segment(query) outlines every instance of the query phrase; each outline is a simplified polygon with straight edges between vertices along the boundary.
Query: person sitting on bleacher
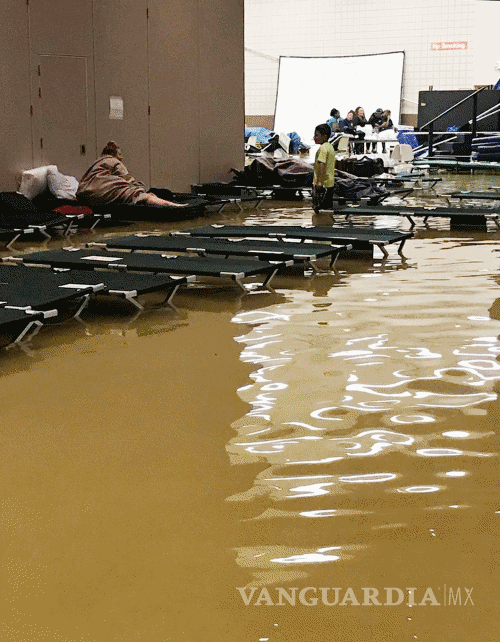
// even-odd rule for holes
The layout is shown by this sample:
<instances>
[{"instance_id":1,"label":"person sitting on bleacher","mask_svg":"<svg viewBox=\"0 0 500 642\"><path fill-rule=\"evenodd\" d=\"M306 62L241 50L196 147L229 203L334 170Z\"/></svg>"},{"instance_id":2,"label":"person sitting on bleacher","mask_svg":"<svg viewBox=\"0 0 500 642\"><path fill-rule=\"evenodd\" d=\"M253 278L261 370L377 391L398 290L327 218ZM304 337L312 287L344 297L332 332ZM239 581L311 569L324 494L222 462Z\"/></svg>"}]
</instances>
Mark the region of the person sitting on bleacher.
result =
<instances>
[{"instance_id":1,"label":"person sitting on bleacher","mask_svg":"<svg viewBox=\"0 0 500 642\"><path fill-rule=\"evenodd\" d=\"M373 134L376 135L379 133L380 127L385 121L382 108L378 108L369 118L368 123L372 126L373 130ZM373 141L371 144L371 152L376 152L377 146L377 142Z\"/></svg>"},{"instance_id":2,"label":"person sitting on bleacher","mask_svg":"<svg viewBox=\"0 0 500 642\"><path fill-rule=\"evenodd\" d=\"M350 135L354 138L361 140L365 138L365 133L357 130L356 125L356 115L354 111L350 110L347 114L346 118L340 122L339 129L342 132ZM351 142L351 148L357 153L364 144L355 143Z\"/></svg>"},{"instance_id":3,"label":"person sitting on bleacher","mask_svg":"<svg viewBox=\"0 0 500 642\"><path fill-rule=\"evenodd\" d=\"M390 117L391 115L391 111L386 109L383 113L383 122L379 126L379 134L386 134L386 138L391 135L387 133L393 131L395 132L396 130ZM385 142L382 138L382 153L386 152Z\"/></svg>"},{"instance_id":4,"label":"person sitting on bleacher","mask_svg":"<svg viewBox=\"0 0 500 642\"><path fill-rule=\"evenodd\" d=\"M330 126L332 134L336 133L339 129L340 117L340 113L337 109L333 108L330 113L330 118L325 122Z\"/></svg>"},{"instance_id":5,"label":"person sitting on bleacher","mask_svg":"<svg viewBox=\"0 0 500 642\"><path fill-rule=\"evenodd\" d=\"M363 153L364 145L363 141L365 137L365 132L361 128L365 127L368 123L366 119L365 113L363 108L360 106L356 108L354 116L353 121L356 131L357 136L361 142L355 143L354 147L355 149L355 153Z\"/></svg>"},{"instance_id":6,"label":"person sitting on bleacher","mask_svg":"<svg viewBox=\"0 0 500 642\"><path fill-rule=\"evenodd\" d=\"M119 146L113 141L108 141L102 152L101 157L94 162L86 172L80 181L76 196L78 200L92 207L100 207L110 204L124 203L141 204L157 206L184 206L185 204L176 203L162 199L154 194L147 192L145 185L131 176L123 162L123 158Z\"/></svg>"},{"instance_id":7,"label":"person sitting on bleacher","mask_svg":"<svg viewBox=\"0 0 500 642\"><path fill-rule=\"evenodd\" d=\"M354 123L354 111L350 110L347 114L346 118L341 120L339 124L339 129L340 131L348 134L355 135L356 131Z\"/></svg>"}]
</instances>

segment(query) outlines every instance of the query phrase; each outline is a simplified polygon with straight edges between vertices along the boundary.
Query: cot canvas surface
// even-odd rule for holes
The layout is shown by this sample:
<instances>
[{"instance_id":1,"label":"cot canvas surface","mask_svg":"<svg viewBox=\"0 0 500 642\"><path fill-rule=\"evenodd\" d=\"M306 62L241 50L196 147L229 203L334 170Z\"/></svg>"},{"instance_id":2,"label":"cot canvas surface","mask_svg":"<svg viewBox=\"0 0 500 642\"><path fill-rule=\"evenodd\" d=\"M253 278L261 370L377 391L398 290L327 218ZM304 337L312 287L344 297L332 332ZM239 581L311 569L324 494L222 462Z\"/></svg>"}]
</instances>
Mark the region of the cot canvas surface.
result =
<instances>
[{"instance_id":1,"label":"cot canvas surface","mask_svg":"<svg viewBox=\"0 0 500 642\"><path fill-rule=\"evenodd\" d=\"M377 108L390 109L392 113L391 117L395 125L399 122L404 58L404 51L380 54L334 57L280 57L280 61L274 130L279 133L297 132L306 144L311 144L315 126L326 121L330 116L330 109L337 108L344 119L349 110L360 106L364 108L367 119Z\"/></svg>"}]
</instances>

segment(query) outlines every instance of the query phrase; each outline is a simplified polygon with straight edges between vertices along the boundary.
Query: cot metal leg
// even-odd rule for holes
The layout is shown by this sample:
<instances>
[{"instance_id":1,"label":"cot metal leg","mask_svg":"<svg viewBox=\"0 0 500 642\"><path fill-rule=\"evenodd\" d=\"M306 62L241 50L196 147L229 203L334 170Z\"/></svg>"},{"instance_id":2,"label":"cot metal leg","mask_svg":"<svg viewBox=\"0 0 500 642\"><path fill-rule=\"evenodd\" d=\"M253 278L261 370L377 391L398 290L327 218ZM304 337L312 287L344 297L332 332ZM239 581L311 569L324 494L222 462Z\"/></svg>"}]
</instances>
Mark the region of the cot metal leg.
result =
<instances>
[{"instance_id":1,"label":"cot metal leg","mask_svg":"<svg viewBox=\"0 0 500 642\"><path fill-rule=\"evenodd\" d=\"M64 233L64 236L69 236L69 234L73 227L73 220L70 219L69 224L68 224Z\"/></svg>"},{"instance_id":2,"label":"cot metal leg","mask_svg":"<svg viewBox=\"0 0 500 642\"><path fill-rule=\"evenodd\" d=\"M242 282L240 278L236 277L235 276L234 280L244 293L247 294L247 290Z\"/></svg>"},{"instance_id":3,"label":"cot metal leg","mask_svg":"<svg viewBox=\"0 0 500 642\"><path fill-rule=\"evenodd\" d=\"M404 257L403 252L403 248L405 244L406 240L407 239L403 239L400 244L398 250L398 254L403 257Z\"/></svg>"},{"instance_id":4,"label":"cot metal leg","mask_svg":"<svg viewBox=\"0 0 500 642\"><path fill-rule=\"evenodd\" d=\"M135 306L139 311L143 311L144 310L144 306L136 300L135 296L137 296L137 292L131 292L126 292L125 294L125 298Z\"/></svg>"},{"instance_id":5,"label":"cot metal leg","mask_svg":"<svg viewBox=\"0 0 500 642\"><path fill-rule=\"evenodd\" d=\"M332 254L329 267L332 269L336 270L336 264L340 251L338 251Z\"/></svg>"},{"instance_id":6,"label":"cot metal leg","mask_svg":"<svg viewBox=\"0 0 500 642\"><path fill-rule=\"evenodd\" d=\"M74 316L74 318L78 318L79 317L81 313L88 304L90 299L90 294L85 294L83 297L82 303L77 311Z\"/></svg>"},{"instance_id":7,"label":"cot metal leg","mask_svg":"<svg viewBox=\"0 0 500 642\"><path fill-rule=\"evenodd\" d=\"M173 298L179 288L181 284L179 283L173 287L170 293L167 297L164 302L171 304Z\"/></svg>"},{"instance_id":8,"label":"cot metal leg","mask_svg":"<svg viewBox=\"0 0 500 642\"><path fill-rule=\"evenodd\" d=\"M498 229L499 227L500 229L500 223L498 217L499 216L494 216L492 217Z\"/></svg>"},{"instance_id":9,"label":"cot metal leg","mask_svg":"<svg viewBox=\"0 0 500 642\"><path fill-rule=\"evenodd\" d=\"M12 246L17 239L21 236L21 233L19 233L12 239L6 244L6 248L8 249L12 249Z\"/></svg>"},{"instance_id":10,"label":"cot metal leg","mask_svg":"<svg viewBox=\"0 0 500 642\"><path fill-rule=\"evenodd\" d=\"M269 273L266 278L262 284L262 287L266 288L272 291L272 287L271 289L269 285L271 281L277 273L279 269L280 268L276 268L273 272Z\"/></svg>"},{"instance_id":11,"label":"cot metal leg","mask_svg":"<svg viewBox=\"0 0 500 642\"><path fill-rule=\"evenodd\" d=\"M107 290L109 294L114 295L121 296L127 300L139 310L143 312L144 308L135 298L138 294L136 290L132 290L128 291L124 290L111 290Z\"/></svg>"},{"instance_id":12,"label":"cot metal leg","mask_svg":"<svg viewBox=\"0 0 500 642\"><path fill-rule=\"evenodd\" d=\"M388 258L389 254L384 246L380 244L377 244L377 245L380 249L382 251L384 260Z\"/></svg>"},{"instance_id":13,"label":"cot metal leg","mask_svg":"<svg viewBox=\"0 0 500 642\"><path fill-rule=\"evenodd\" d=\"M410 228L414 228L415 226L415 222L410 215L405 214L405 215L407 219L410 223Z\"/></svg>"},{"instance_id":14,"label":"cot metal leg","mask_svg":"<svg viewBox=\"0 0 500 642\"><path fill-rule=\"evenodd\" d=\"M309 259L304 262L304 267L307 267L311 269L314 273L318 273L320 271L319 270L315 263L316 263L315 260Z\"/></svg>"},{"instance_id":15,"label":"cot metal leg","mask_svg":"<svg viewBox=\"0 0 500 642\"><path fill-rule=\"evenodd\" d=\"M47 232L45 226L37 226L35 225L31 227L37 230L47 239L53 238Z\"/></svg>"},{"instance_id":16,"label":"cot metal leg","mask_svg":"<svg viewBox=\"0 0 500 642\"><path fill-rule=\"evenodd\" d=\"M33 327L34 329L29 336L29 340L30 339L35 336L43 325L39 320L33 320L28 324L15 340L13 343L16 344L20 343L22 340Z\"/></svg>"}]
</instances>

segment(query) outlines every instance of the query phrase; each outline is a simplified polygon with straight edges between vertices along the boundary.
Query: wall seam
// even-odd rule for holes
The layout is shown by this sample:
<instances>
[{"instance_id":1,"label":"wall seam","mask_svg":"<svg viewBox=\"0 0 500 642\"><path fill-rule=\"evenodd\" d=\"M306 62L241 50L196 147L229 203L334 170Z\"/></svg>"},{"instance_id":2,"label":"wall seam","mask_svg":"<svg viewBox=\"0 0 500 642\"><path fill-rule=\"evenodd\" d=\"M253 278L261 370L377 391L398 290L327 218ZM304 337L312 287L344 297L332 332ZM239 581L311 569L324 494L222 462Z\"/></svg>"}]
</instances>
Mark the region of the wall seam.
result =
<instances>
[{"instance_id":1,"label":"wall seam","mask_svg":"<svg viewBox=\"0 0 500 642\"><path fill-rule=\"evenodd\" d=\"M29 5L29 0L26 3L27 28L28 50L28 68L29 90L30 105L31 113L30 118L31 140L31 165L33 168L35 164L34 155L34 117L33 108L33 91L32 68L32 57L31 34L30 14Z\"/></svg>"},{"instance_id":2,"label":"wall seam","mask_svg":"<svg viewBox=\"0 0 500 642\"><path fill-rule=\"evenodd\" d=\"M149 185L151 188L152 174L152 152L151 129L151 99L150 90L151 86L150 81L150 53L149 30L149 2L146 0L146 53L147 89L147 102L148 114L147 118L148 128L148 159Z\"/></svg>"},{"instance_id":3,"label":"wall seam","mask_svg":"<svg viewBox=\"0 0 500 642\"><path fill-rule=\"evenodd\" d=\"M92 0L92 54L93 76L94 105L94 137L95 155L99 154L98 141L98 107L97 105L98 95L96 83L97 83L96 63L96 52L95 39L96 35L95 12L95 0Z\"/></svg>"},{"instance_id":4,"label":"wall seam","mask_svg":"<svg viewBox=\"0 0 500 642\"><path fill-rule=\"evenodd\" d=\"M201 53L200 38L201 34L200 25L200 4L199 0L196 0L196 21L197 39L196 37L197 45L197 76L198 96L197 105L198 133L198 164L197 183L201 183L201 162L202 158L201 143L201 102L202 90L200 69L201 67Z\"/></svg>"}]
</instances>

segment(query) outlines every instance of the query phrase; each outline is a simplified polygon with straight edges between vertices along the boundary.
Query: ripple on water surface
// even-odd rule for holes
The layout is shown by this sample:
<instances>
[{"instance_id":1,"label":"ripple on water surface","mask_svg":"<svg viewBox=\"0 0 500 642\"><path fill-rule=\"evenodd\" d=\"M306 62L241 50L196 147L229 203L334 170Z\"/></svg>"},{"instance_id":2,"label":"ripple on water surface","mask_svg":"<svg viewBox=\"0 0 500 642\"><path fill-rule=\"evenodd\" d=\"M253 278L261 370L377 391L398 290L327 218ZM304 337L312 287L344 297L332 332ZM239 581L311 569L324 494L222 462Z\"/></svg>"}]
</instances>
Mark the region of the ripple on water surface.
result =
<instances>
[{"instance_id":1,"label":"ripple on water surface","mask_svg":"<svg viewBox=\"0 0 500 642\"><path fill-rule=\"evenodd\" d=\"M462 581L475 575L463 541L481 542L481 533L499 533L495 522L491 522L496 510L497 438L494 430L498 411L500 325L493 311L499 288L490 276L497 265L497 232L452 231L440 220L435 228L417 232L405 249L406 262L392 253L388 261L341 259L336 279L317 274L296 288L285 279L287 302L269 308L236 315L233 320L245 330L236 340L241 345L241 359L255 367L250 382L239 390L240 397L249 404L249 412L233 425L238 433L227 446L233 464L259 462L265 466L250 487L228 499L246 508L243 527L253 545L238 548L238 563L249 571L255 586L302 579L316 585L331 580L331 571L322 570L334 564L336 581L349 585L353 572L365 578L385 572L396 583L402 572L408 581L428 583L444 576L448 569L462 563ZM287 217L286 208L254 215L254 223L282 223ZM489 543L474 563L486 570ZM295 208L296 223L303 214ZM391 227L406 227L401 220Z\"/></svg>"}]
</instances>

